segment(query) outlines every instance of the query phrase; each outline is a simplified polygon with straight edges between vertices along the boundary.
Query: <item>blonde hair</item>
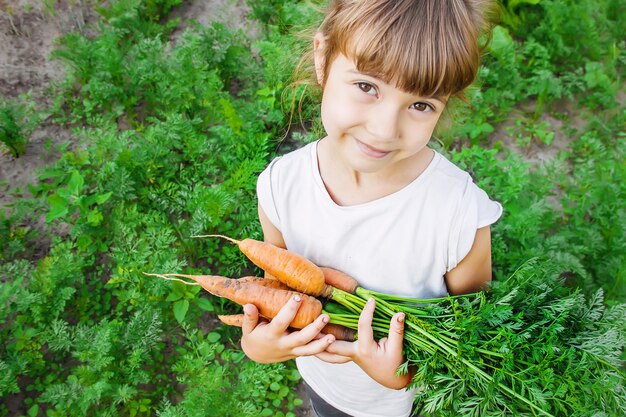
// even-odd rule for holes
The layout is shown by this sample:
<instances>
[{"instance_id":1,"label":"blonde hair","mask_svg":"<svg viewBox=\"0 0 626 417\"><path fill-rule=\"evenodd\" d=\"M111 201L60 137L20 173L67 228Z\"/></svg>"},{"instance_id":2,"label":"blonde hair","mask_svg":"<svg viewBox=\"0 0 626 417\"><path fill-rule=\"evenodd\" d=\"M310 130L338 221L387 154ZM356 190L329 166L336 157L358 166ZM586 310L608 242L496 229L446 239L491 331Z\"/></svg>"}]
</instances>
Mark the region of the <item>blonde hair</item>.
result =
<instances>
[{"instance_id":1,"label":"blonde hair","mask_svg":"<svg viewBox=\"0 0 626 417\"><path fill-rule=\"evenodd\" d=\"M477 74L482 50L487 40L497 12L495 1L489 0L331 0L324 19L319 29L325 39L323 52L325 65L323 80L327 79L331 63L338 53L354 59L358 70L394 84L400 89L426 97L437 96L457 96L473 82Z\"/></svg>"}]
</instances>

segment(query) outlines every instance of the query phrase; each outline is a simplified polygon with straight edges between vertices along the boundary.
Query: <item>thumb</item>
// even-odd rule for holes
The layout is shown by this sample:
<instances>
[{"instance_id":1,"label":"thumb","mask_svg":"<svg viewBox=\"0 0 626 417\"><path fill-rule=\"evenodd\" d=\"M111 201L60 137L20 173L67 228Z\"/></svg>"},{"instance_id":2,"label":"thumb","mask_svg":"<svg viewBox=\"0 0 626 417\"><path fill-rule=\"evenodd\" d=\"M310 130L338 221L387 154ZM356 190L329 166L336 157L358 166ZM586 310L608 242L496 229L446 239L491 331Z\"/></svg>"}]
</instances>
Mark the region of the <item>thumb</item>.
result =
<instances>
[{"instance_id":1,"label":"thumb","mask_svg":"<svg viewBox=\"0 0 626 417\"><path fill-rule=\"evenodd\" d=\"M247 334L251 332L258 324L259 318L258 310L255 305L251 304L247 304L243 306L244 317L242 324L242 330L243 334Z\"/></svg>"},{"instance_id":2,"label":"thumb","mask_svg":"<svg viewBox=\"0 0 626 417\"><path fill-rule=\"evenodd\" d=\"M389 349L394 351L401 352L402 348L404 332L404 327L405 313L398 313L392 317L390 324L390 328L388 337L387 341L387 345Z\"/></svg>"}]
</instances>

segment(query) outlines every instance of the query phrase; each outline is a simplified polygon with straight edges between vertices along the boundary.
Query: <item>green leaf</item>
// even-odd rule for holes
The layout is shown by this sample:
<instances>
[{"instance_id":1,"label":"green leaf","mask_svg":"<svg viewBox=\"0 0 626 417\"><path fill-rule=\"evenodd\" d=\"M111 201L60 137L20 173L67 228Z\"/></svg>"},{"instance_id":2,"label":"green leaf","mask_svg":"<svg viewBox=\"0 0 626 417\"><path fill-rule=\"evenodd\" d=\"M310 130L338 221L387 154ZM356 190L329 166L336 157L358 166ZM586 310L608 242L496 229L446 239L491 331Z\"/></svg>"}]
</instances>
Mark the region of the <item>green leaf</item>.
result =
<instances>
[{"instance_id":1,"label":"green leaf","mask_svg":"<svg viewBox=\"0 0 626 417\"><path fill-rule=\"evenodd\" d=\"M280 383L274 382L270 384L270 390L274 391L278 391L281 387Z\"/></svg>"},{"instance_id":2,"label":"green leaf","mask_svg":"<svg viewBox=\"0 0 626 417\"><path fill-rule=\"evenodd\" d=\"M197 304L199 308L206 311L213 312L214 311L214 307L211 301L207 298L198 298L197 300Z\"/></svg>"},{"instance_id":3,"label":"green leaf","mask_svg":"<svg viewBox=\"0 0 626 417\"><path fill-rule=\"evenodd\" d=\"M509 0L507 6L509 10L513 11L520 7L522 5L536 5L542 0Z\"/></svg>"},{"instance_id":4,"label":"green leaf","mask_svg":"<svg viewBox=\"0 0 626 417\"><path fill-rule=\"evenodd\" d=\"M102 204L105 202L111 197L112 193L113 192L107 192L109 193L101 194L97 194L95 197L95 199L98 204Z\"/></svg>"},{"instance_id":5,"label":"green leaf","mask_svg":"<svg viewBox=\"0 0 626 417\"><path fill-rule=\"evenodd\" d=\"M87 234L81 234L76 240L79 251L86 252L88 248L92 245L93 241L92 237Z\"/></svg>"},{"instance_id":6,"label":"green leaf","mask_svg":"<svg viewBox=\"0 0 626 417\"><path fill-rule=\"evenodd\" d=\"M98 209L95 209L90 211L87 217L87 222L93 226L97 226L101 223L103 219L103 215L102 214Z\"/></svg>"},{"instance_id":7,"label":"green leaf","mask_svg":"<svg viewBox=\"0 0 626 417\"><path fill-rule=\"evenodd\" d=\"M177 301L173 306L173 309L174 315L176 319L179 323L182 323L187 313L189 306L189 301L185 299Z\"/></svg>"},{"instance_id":8,"label":"green leaf","mask_svg":"<svg viewBox=\"0 0 626 417\"><path fill-rule=\"evenodd\" d=\"M211 343L215 343L221 340L221 335L217 332L210 332L207 336L207 341Z\"/></svg>"},{"instance_id":9,"label":"green leaf","mask_svg":"<svg viewBox=\"0 0 626 417\"><path fill-rule=\"evenodd\" d=\"M84 179L78 171L73 171L68 184L68 189L71 195L75 196L79 196L84 186Z\"/></svg>"},{"instance_id":10,"label":"green leaf","mask_svg":"<svg viewBox=\"0 0 626 417\"><path fill-rule=\"evenodd\" d=\"M29 408L28 412L28 416L31 417L35 417L37 416L39 411L39 408L38 404L36 404Z\"/></svg>"},{"instance_id":11,"label":"green leaf","mask_svg":"<svg viewBox=\"0 0 626 417\"><path fill-rule=\"evenodd\" d=\"M492 37L489 46L490 51L497 57L500 57L505 54L507 50L514 47L514 42L508 31L509 30L499 25L495 26L492 32Z\"/></svg>"},{"instance_id":12,"label":"green leaf","mask_svg":"<svg viewBox=\"0 0 626 417\"><path fill-rule=\"evenodd\" d=\"M220 103L222 106L223 113L228 125L232 130L236 134L240 134L243 125L243 121L230 101L224 99L220 99Z\"/></svg>"},{"instance_id":13,"label":"green leaf","mask_svg":"<svg viewBox=\"0 0 626 417\"><path fill-rule=\"evenodd\" d=\"M168 296L165 301L170 302L176 301L181 299L183 294L175 291L172 291Z\"/></svg>"},{"instance_id":14,"label":"green leaf","mask_svg":"<svg viewBox=\"0 0 626 417\"><path fill-rule=\"evenodd\" d=\"M46 216L46 221L50 222L55 219L63 216L68 213L68 200L64 198L57 194L53 194L48 197L48 202L50 206L50 210Z\"/></svg>"}]
</instances>

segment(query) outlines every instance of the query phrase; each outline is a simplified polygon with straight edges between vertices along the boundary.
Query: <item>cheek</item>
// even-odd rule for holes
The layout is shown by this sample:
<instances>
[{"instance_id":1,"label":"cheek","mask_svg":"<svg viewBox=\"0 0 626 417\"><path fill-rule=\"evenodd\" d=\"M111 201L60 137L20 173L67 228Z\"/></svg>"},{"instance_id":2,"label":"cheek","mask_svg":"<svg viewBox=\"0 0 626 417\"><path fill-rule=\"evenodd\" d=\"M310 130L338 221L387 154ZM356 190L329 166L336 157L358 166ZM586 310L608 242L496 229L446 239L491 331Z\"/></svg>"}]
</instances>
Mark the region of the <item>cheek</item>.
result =
<instances>
[{"instance_id":1,"label":"cheek","mask_svg":"<svg viewBox=\"0 0 626 417\"><path fill-rule=\"evenodd\" d=\"M419 123L417 127L413 126L411 130L415 135L415 132L420 132L417 136L421 139L418 140L428 140L432 135L437 125L440 115L426 120L424 120Z\"/></svg>"},{"instance_id":2,"label":"cheek","mask_svg":"<svg viewBox=\"0 0 626 417\"><path fill-rule=\"evenodd\" d=\"M358 105L348 97L345 91L341 94L331 90L324 93L321 104L321 115L322 121L327 133L334 132L340 130L347 129L360 123L359 119L359 115L364 113L358 110Z\"/></svg>"}]
</instances>

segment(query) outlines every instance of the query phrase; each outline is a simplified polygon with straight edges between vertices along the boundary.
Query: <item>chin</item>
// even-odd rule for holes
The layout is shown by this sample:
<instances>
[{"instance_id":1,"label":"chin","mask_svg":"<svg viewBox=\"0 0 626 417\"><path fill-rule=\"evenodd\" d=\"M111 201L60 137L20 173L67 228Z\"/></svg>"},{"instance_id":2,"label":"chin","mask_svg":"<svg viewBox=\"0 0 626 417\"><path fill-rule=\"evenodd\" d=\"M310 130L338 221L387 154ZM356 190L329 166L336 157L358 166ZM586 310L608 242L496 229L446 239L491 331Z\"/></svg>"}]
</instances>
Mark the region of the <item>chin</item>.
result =
<instances>
[{"instance_id":1,"label":"chin","mask_svg":"<svg viewBox=\"0 0 626 417\"><path fill-rule=\"evenodd\" d=\"M365 158L360 158L357 160L353 159L350 164L353 169L358 172L366 174L375 173L379 171L384 168L388 164L386 164L381 161L376 161L368 160Z\"/></svg>"}]
</instances>

